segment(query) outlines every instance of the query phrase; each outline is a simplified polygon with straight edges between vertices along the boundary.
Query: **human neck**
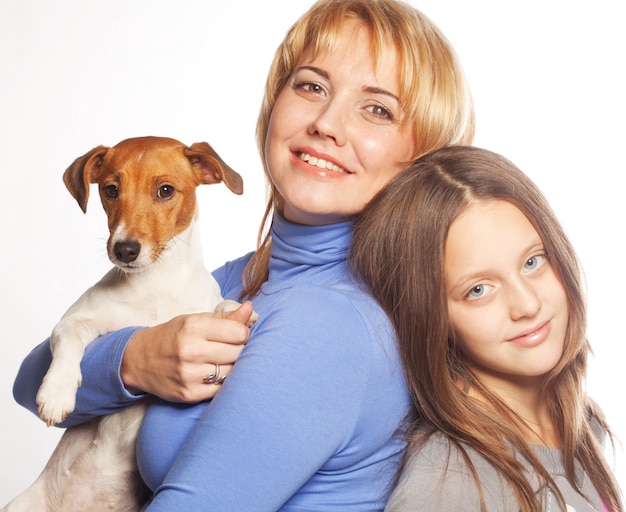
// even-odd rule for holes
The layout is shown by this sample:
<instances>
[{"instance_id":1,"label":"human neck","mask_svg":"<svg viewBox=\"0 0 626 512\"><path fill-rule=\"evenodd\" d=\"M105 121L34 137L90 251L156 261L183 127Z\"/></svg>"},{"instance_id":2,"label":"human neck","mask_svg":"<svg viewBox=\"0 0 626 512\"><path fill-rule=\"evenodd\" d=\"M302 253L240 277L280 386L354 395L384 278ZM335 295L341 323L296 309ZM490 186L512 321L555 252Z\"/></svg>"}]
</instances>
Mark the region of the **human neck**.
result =
<instances>
[{"instance_id":1,"label":"human neck","mask_svg":"<svg viewBox=\"0 0 626 512\"><path fill-rule=\"evenodd\" d=\"M527 439L529 443L557 449L561 449L561 442L559 432L555 429L551 420L540 422L532 421L521 415L519 415L522 420L524 429L528 435Z\"/></svg>"},{"instance_id":2,"label":"human neck","mask_svg":"<svg viewBox=\"0 0 626 512\"><path fill-rule=\"evenodd\" d=\"M548 409L547 403L543 398L543 393L539 386L536 382L523 384L517 383L513 384L509 381L503 381L499 379L481 379L485 387L500 398L520 419L520 427L527 441L531 444L537 444L552 448L561 448L561 440Z\"/></svg>"}]
</instances>

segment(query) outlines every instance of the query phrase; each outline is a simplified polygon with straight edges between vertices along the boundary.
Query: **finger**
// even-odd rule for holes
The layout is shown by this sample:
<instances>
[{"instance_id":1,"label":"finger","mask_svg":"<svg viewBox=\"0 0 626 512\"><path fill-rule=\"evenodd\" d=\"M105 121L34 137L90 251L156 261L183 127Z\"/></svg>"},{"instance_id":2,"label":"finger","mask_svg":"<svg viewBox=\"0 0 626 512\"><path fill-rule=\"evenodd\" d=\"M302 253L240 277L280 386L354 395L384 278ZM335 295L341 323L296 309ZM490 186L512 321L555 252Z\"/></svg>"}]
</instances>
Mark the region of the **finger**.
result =
<instances>
[{"instance_id":1,"label":"finger","mask_svg":"<svg viewBox=\"0 0 626 512\"><path fill-rule=\"evenodd\" d=\"M209 364L205 365L203 377L199 380L206 385L222 385L230 373L234 365L218 364Z\"/></svg>"},{"instance_id":2,"label":"finger","mask_svg":"<svg viewBox=\"0 0 626 512\"><path fill-rule=\"evenodd\" d=\"M181 317L181 324L179 333L182 338L186 338L187 336L213 342L219 342L227 344L241 344L247 342L249 335L249 328L241 322L224 317L225 313L200 313Z\"/></svg>"},{"instance_id":3,"label":"finger","mask_svg":"<svg viewBox=\"0 0 626 512\"><path fill-rule=\"evenodd\" d=\"M247 326L253 313L253 309L251 301L246 301L237 308L237 309L223 313L223 318L237 321Z\"/></svg>"},{"instance_id":4,"label":"finger","mask_svg":"<svg viewBox=\"0 0 626 512\"><path fill-rule=\"evenodd\" d=\"M208 364L206 368L207 373L199 379L200 384L196 389L199 400L204 400L214 398L221 389L223 385L226 381L233 367L232 365L217 365Z\"/></svg>"},{"instance_id":5,"label":"finger","mask_svg":"<svg viewBox=\"0 0 626 512\"><path fill-rule=\"evenodd\" d=\"M203 344L205 348L202 355L202 361L207 365L215 364L226 365L232 365L239 357L245 345L244 344L224 343L206 343L206 340Z\"/></svg>"},{"instance_id":6,"label":"finger","mask_svg":"<svg viewBox=\"0 0 626 512\"><path fill-rule=\"evenodd\" d=\"M157 396L171 402L180 403L197 403L214 397L221 388L225 381L224 377L228 377L232 371L233 365L229 364L220 364L209 363L198 366L187 374L179 381L174 381L170 387Z\"/></svg>"}]
</instances>

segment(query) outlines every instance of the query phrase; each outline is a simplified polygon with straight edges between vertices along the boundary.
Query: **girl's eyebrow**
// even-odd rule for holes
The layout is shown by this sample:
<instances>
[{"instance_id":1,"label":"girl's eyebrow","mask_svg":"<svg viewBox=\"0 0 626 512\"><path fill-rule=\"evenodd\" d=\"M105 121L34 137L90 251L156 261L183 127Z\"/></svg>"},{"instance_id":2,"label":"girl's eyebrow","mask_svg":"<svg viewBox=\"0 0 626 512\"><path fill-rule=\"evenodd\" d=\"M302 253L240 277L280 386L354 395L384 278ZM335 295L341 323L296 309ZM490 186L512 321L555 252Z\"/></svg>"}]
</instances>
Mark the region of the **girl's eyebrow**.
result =
<instances>
[{"instance_id":1,"label":"girl's eyebrow","mask_svg":"<svg viewBox=\"0 0 626 512\"><path fill-rule=\"evenodd\" d=\"M472 283L481 280L486 273L482 270L479 271L466 273L457 278L453 284L452 282L448 288L447 286L447 293L453 295L464 292L467 287Z\"/></svg>"},{"instance_id":2,"label":"girl's eyebrow","mask_svg":"<svg viewBox=\"0 0 626 512\"><path fill-rule=\"evenodd\" d=\"M393 99L398 102L401 102L398 96L387 90L379 87L373 86L366 86L362 89L366 92L374 94L378 94L385 95ZM328 81L330 78L330 74L323 69L313 66L308 65L304 65L299 67L294 71L309 70L319 75Z\"/></svg>"}]
</instances>

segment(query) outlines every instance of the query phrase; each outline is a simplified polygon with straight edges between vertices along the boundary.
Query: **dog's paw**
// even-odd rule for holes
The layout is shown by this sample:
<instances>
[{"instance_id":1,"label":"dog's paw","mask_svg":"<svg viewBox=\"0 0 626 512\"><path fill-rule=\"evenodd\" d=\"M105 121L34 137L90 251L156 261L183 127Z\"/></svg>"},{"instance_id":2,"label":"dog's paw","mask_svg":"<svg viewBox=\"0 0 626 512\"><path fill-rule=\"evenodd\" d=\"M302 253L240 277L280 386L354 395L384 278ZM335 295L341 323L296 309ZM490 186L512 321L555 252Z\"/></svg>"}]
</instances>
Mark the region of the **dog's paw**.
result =
<instances>
[{"instance_id":1,"label":"dog's paw","mask_svg":"<svg viewBox=\"0 0 626 512\"><path fill-rule=\"evenodd\" d=\"M247 324L248 327L252 327L257 321L259 319L259 315L254 311L253 311Z\"/></svg>"},{"instance_id":2,"label":"dog's paw","mask_svg":"<svg viewBox=\"0 0 626 512\"><path fill-rule=\"evenodd\" d=\"M45 421L48 426L52 426L64 421L70 413L74 410L76 402L76 393L78 388L81 384L81 376L79 371L78 376L69 374L70 372L63 374L55 373L49 371L45 377L37 393L36 400L40 417Z\"/></svg>"},{"instance_id":3,"label":"dog's paw","mask_svg":"<svg viewBox=\"0 0 626 512\"><path fill-rule=\"evenodd\" d=\"M225 299L216 306L214 312L226 312L233 311L237 309L241 306L241 303L231 300ZM260 317L255 311L253 311L247 323L247 327L252 327Z\"/></svg>"}]
</instances>

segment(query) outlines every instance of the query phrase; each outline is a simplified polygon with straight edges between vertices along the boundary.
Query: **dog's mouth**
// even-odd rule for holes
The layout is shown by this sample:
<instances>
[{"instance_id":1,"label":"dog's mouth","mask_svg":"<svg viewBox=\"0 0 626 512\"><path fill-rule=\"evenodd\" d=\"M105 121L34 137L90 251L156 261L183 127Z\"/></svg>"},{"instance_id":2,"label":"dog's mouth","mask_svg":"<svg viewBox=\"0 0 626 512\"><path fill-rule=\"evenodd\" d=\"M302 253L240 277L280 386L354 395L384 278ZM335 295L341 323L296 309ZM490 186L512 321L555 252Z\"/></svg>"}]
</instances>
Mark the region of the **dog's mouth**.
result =
<instances>
[{"instance_id":1,"label":"dog's mouth","mask_svg":"<svg viewBox=\"0 0 626 512\"><path fill-rule=\"evenodd\" d=\"M122 271L126 273L137 273L142 271L153 262L157 258L147 258L146 250L138 241L132 240L116 241L109 250L109 257L113 264Z\"/></svg>"},{"instance_id":2,"label":"dog's mouth","mask_svg":"<svg viewBox=\"0 0 626 512\"><path fill-rule=\"evenodd\" d=\"M145 269L147 265L134 264L124 263L117 261L113 261L114 265L121 271L126 274L139 273Z\"/></svg>"}]
</instances>

